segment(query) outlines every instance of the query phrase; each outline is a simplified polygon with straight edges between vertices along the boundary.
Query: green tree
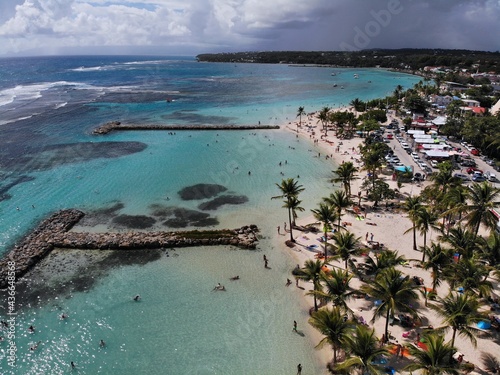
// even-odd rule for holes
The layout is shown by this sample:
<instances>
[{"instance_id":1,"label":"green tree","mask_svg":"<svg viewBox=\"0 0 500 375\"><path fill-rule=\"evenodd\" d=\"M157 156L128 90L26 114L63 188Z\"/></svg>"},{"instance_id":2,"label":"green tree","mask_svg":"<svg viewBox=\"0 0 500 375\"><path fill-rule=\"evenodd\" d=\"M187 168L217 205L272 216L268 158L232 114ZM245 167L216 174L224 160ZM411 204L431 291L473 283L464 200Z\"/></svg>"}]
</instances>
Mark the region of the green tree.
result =
<instances>
[{"instance_id":1,"label":"green tree","mask_svg":"<svg viewBox=\"0 0 500 375\"><path fill-rule=\"evenodd\" d=\"M472 344L476 347L477 341L475 337L479 330L475 326L482 318L478 311L480 306L478 300L473 296L467 293L462 294L456 293L450 293L446 298L438 298L439 303L430 305L430 306L439 316L443 318L443 326L437 329L444 331L452 330L451 348L455 346L455 340L457 334L470 340ZM452 361L452 352L449 360Z\"/></svg>"},{"instance_id":2,"label":"green tree","mask_svg":"<svg viewBox=\"0 0 500 375\"><path fill-rule=\"evenodd\" d=\"M343 313L336 307L332 309L325 308L313 313L309 321L312 326L318 330L324 337L315 348L321 349L327 344L331 345L333 350L333 363L337 364L337 356L338 352L344 345L346 338L352 334L352 322L345 320Z\"/></svg>"},{"instance_id":3,"label":"green tree","mask_svg":"<svg viewBox=\"0 0 500 375\"><path fill-rule=\"evenodd\" d=\"M423 237L423 247L425 248L427 245L427 233L432 229L440 229L437 225L438 216L432 211L430 207L422 206L422 209L418 210L415 225L418 230ZM426 261L425 260L425 251L422 251L423 255L422 258L422 262Z\"/></svg>"},{"instance_id":4,"label":"green tree","mask_svg":"<svg viewBox=\"0 0 500 375\"><path fill-rule=\"evenodd\" d=\"M295 117L299 117L299 125L301 128L301 120L302 116L306 115L305 108L303 106L299 106L297 113L297 116Z\"/></svg>"},{"instance_id":5,"label":"green tree","mask_svg":"<svg viewBox=\"0 0 500 375\"><path fill-rule=\"evenodd\" d=\"M448 234L444 234L439 237L439 240L444 243L450 245L450 247L462 257L470 259L478 248L479 243L475 234L460 226L450 228Z\"/></svg>"},{"instance_id":6,"label":"green tree","mask_svg":"<svg viewBox=\"0 0 500 375\"><path fill-rule=\"evenodd\" d=\"M458 362L450 362L450 357L455 353L455 348L451 345L444 342L444 336L433 333L433 334L425 335L425 342L428 350L423 350L410 346L409 348L410 354L413 358L412 362L403 369L406 371L420 371L421 374L426 375L440 375L442 374L459 375L459 366Z\"/></svg>"},{"instance_id":7,"label":"green tree","mask_svg":"<svg viewBox=\"0 0 500 375\"><path fill-rule=\"evenodd\" d=\"M465 219L467 220L467 224L474 232L477 236L481 223L490 229L495 229L498 220L494 215L492 211L495 208L500 206L500 201L497 200L500 196L500 189L493 187L489 182L483 182L481 183L476 183L471 185L469 193L469 203L465 209L467 213Z\"/></svg>"},{"instance_id":8,"label":"green tree","mask_svg":"<svg viewBox=\"0 0 500 375\"><path fill-rule=\"evenodd\" d=\"M417 317L417 313L413 306L418 297L415 284L410 279L408 275L404 276L401 271L391 267L379 273L372 283L362 286L361 290L371 296L376 300L380 300L380 304L375 309L372 321L373 322L378 318L384 316L386 320L385 327L385 335L389 338L388 327L390 317L394 318L396 312L407 312Z\"/></svg>"},{"instance_id":9,"label":"green tree","mask_svg":"<svg viewBox=\"0 0 500 375\"><path fill-rule=\"evenodd\" d=\"M486 263L487 268L489 272L494 271L497 275L497 277L500 277L500 233L492 232L487 240L483 241L479 246L480 251L479 258Z\"/></svg>"},{"instance_id":10,"label":"green tree","mask_svg":"<svg viewBox=\"0 0 500 375\"><path fill-rule=\"evenodd\" d=\"M313 284L313 292L321 291L321 276L324 274L322 270L323 264L320 260L307 260L304 265L304 267L296 271L295 276L297 278L309 282L310 280ZM316 293L312 293L314 302L314 310L318 312L318 306L317 302Z\"/></svg>"},{"instance_id":11,"label":"green tree","mask_svg":"<svg viewBox=\"0 0 500 375\"><path fill-rule=\"evenodd\" d=\"M311 211L316 220L320 221L323 225L324 241L323 240L324 250L324 261L327 262L328 250L328 234L331 228L331 224L337 220L336 212L332 206L326 203L320 203L318 209L312 209Z\"/></svg>"},{"instance_id":12,"label":"green tree","mask_svg":"<svg viewBox=\"0 0 500 375\"><path fill-rule=\"evenodd\" d=\"M443 271L450 265L452 257L451 250L443 249L439 243L432 242L430 246L424 248L424 252L427 258L421 266L426 270L430 270L432 279L432 290L435 291L440 282L443 275Z\"/></svg>"},{"instance_id":13,"label":"green tree","mask_svg":"<svg viewBox=\"0 0 500 375\"><path fill-rule=\"evenodd\" d=\"M422 207L421 196L409 196L405 201L402 207L403 211L407 213L409 218L413 225L411 229L412 229L413 233L413 250L417 250L416 235L416 230L417 228L416 223L417 221L423 206Z\"/></svg>"},{"instance_id":14,"label":"green tree","mask_svg":"<svg viewBox=\"0 0 500 375\"><path fill-rule=\"evenodd\" d=\"M348 231L336 231L333 237L333 246L336 250L336 254L345 262L345 270L349 269L348 268L348 262L351 256L359 252L359 246L358 248L360 238L355 236L354 234Z\"/></svg>"},{"instance_id":15,"label":"green tree","mask_svg":"<svg viewBox=\"0 0 500 375\"><path fill-rule=\"evenodd\" d=\"M398 266L406 261L405 256L399 256L397 251L387 250L376 255L375 258L368 256L362 266L363 270L367 276L376 275L385 269Z\"/></svg>"},{"instance_id":16,"label":"green tree","mask_svg":"<svg viewBox=\"0 0 500 375\"><path fill-rule=\"evenodd\" d=\"M342 373L379 374L384 374L383 366L376 364L376 359L387 354L387 349L379 347L379 343L375 333L374 329L370 329L363 325L358 325L354 334L346 336L344 340L346 351L349 356L346 360L334 367L335 371L339 371Z\"/></svg>"},{"instance_id":17,"label":"green tree","mask_svg":"<svg viewBox=\"0 0 500 375\"><path fill-rule=\"evenodd\" d=\"M301 201L298 200L298 196L304 189L298 182L292 178L283 179L280 184L276 184L281 193L281 195L270 198L272 199L276 199L280 198L285 199L285 203L284 207L288 210L289 223L290 233L290 241L295 242L293 237L292 224L292 213L298 210L300 211L304 209L300 207Z\"/></svg>"},{"instance_id":18,"label":"green tree","mask_svg":"<svg viewBox=\"0 0 500 375\"><path fill-rule=\"evenodd\" d=\"M352 162L345 162L340 165L333 173L337 176L332 181L336 183L342 183L346 196L349 197L351 196L351 182L357 177L356 174L359 170Z\"/></svg>"},{"instance_id":19,"label":"green tree","mask_svg":"<svg viewBox=\"0 0 500 375\"><path fill-rule=\"evenodd\" d=\"M331 193L329 197L323 198L323 201L331 206L335 210L335 214L338 220L338 228L340 229L341 224L342 210L347 208L351 205L351 201L344 191L337 190L333 193Z\"/></svg>"},{"instance_id":20,"label":"green tree","mask_svg":"<svg viewBox=\"0 0 500 375\"><path fill-rule=\"evenodd\" d=\"M371 181L367 180L366 179L363 183L361 188L367 192L367 197L369 200L374 202L372 207L377 207L380 201L387 199L391 199L395 197L395 191L390 188L389 184L380 179L377 178Z\"/></svg>"},{"instance_id":21,"label":"green tree","mask_svg":"<svg viewBox=\"0 0 500 375\"><path fill-rule=\"evenodd\" d=\"M333 270L323 273L322 278L323 288L317 292L319 298L327 302L332 302L334 306L340 308L345 313L349 313L352 315L352 310L348 307L347 302L353 295L356 291L350 287L350 282L352 278L348 271L334 268Z\"/></svg>"},{"instance_id":22,"label":"green tree","mask_svg":"<svg viewBox=\"0 0 500 375\"><path fill-rule=\"evenodd\" d=\"M481 296L487 295L492 289L491 283L486 279L489 273L488 268L483 264L478 262L473 258L464 258L459 260L457 264L450 264L445 270L445 276L452 291L456 286L460 286L469 293Z\"/></svg>"}]
</instances>

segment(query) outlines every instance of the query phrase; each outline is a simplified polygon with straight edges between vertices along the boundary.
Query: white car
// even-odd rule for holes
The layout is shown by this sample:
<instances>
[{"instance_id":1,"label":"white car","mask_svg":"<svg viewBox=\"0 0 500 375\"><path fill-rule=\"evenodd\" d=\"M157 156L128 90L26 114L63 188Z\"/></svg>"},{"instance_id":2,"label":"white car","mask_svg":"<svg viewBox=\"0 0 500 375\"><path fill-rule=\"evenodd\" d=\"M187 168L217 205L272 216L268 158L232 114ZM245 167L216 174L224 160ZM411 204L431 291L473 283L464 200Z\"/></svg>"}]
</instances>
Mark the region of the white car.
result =
<instances>
[{"instance_id":1,"label":"white car","mask_svg":"<svg viewBox=\"0 0 500 375\"><path fill-rule=\"evenodd\" d=\"M432 160L431 163L431 165L433 168L437 168L439 163L435 160Z\"/></svg>"},{"instance_id":2,"label":"white car","mask_svg":"<svg viewBox=\"0 0 500 375\"><path fill-rule=\"evenodd\" d=\"M409 145L405 142L401 142L401 146L404 148L409 148Z\"/></svg>"}]
</instances>

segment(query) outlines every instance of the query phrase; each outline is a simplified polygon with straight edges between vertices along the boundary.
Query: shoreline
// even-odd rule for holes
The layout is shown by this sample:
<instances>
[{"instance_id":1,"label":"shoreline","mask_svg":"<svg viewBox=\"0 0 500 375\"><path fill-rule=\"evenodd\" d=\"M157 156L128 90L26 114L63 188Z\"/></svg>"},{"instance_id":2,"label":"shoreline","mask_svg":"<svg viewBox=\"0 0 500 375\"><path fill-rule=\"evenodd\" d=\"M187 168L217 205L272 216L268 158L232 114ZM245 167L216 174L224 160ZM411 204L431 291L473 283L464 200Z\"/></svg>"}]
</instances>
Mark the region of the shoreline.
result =
<instances>
[{"instance_id":1,"label":"shoreline","mask_svg":"<svg viewBox=\"0 0 500 375\"><path fill-rule=\"evenodd\" d=\"M359 238L361 245L371 249L372 242L370 235L383 249L395 250L407 259L408 263L395 267L411 277L417 277L424 281L422 287L431 285L432 278L430 272L423 270L420 265L421 252L412 250L412 232L404 233L413 226L406 214L398 209L384 208L381 204L377 209L362 197L361 204L366 215L363 220L358 220L358 215L348 211L342 216L344 227ZM302 126L298 128L299 119L286 123L282 128L309 142L318 152L317 156L326 157L332 161L332 171L344 162L350 161L358 168L362 165L358 160L357 148L364 138L338 139L333 135L334 131L329 130L328 136L324 137L319 125L315 124L316 119L308 115L302 122ZM322 234L302 232L296 229L293 234L296 241L294 248L289 248L279 236L275 237L281 244L281 248L285 251L302 266L306 260L315 260L316 251L322 251L322 243L317 238ZM500 352L500 346L489 338L477 337L478 345L476 349L469 341L457 336L455 345L458 351L464 354L464 362L473 362L477 370L482 370L477 351L483 351L491 353ZM372 321L374 305L373 301L362 299L353 299L348 301L349 306L357 317L368 323L370 327L375 329L376 337L381 337L385 327L384 318ZM418 301L418 311L425 325L442 326L442 319L432 310L424 305L423 296ZM412 345L412 340L402 335L407 330L399 325L395 325L390 328L393 339L391 341L394 345L398 342L407 346ZM406 183L399 189L401 196L405 197L419 194L422 188L430 182L426 181L420 184ZM312 214L304 212L297 220L298 227L316 222ZM358 177L351 184L353 199L360 190L362 177L366 172L359 170ZM405 364L395 356L390 356L388 364L398 371ZM447 296L449 289L447 283L443 282L436 290L440 297ZM367 254L353 257L359 265L367 255L373 257L380 251L370 249ZM332 351L328 345L322 356L326 361L320 365L325 366L331 361ZM396 189L398 184L388 176L381 176L391 188ZM335 260L327 267L344 269L343 261ZM428 244L437 237L438 233L432 230L426 235ZM353 288L358 289L363 283L355 276L351 282ZM311 308L312 298L302 293L302 298ZM352 107L333 108L332 111L353 111ZM422 245L423 236L417 232L417 244ZM493 294L498 293L499 282L494 282ZM316 333L317 342L324 337L311 327ZM451 330L444 336L447 341L451 339ZM343 189L338 184L332 190ZM388 123L392 120L393 116L388 116ZM340 151L334 151L340 145ZM317 204L322 200L318 197ZM307 184L302 185L307 189ZM325 197L330 193L325 192Z\"/></svg>"}]
</instances>

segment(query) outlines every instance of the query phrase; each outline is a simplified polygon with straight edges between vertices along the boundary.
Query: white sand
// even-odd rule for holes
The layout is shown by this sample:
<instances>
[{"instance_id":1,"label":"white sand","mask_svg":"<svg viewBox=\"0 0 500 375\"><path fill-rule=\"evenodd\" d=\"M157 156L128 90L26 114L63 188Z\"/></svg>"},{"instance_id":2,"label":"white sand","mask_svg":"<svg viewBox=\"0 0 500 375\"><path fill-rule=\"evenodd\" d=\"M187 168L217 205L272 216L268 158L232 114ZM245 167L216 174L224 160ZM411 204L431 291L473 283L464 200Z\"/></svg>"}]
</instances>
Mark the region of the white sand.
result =
<instances>
[{"instance_id":1,"label":"white sand","mask_svg":"<svg viewBox=\"0 0 500 375\"><path fill-rule=\"evenodd\" d=\"M369 210L373 203L363 200L361 204L367 209L367 218L363 221L358 221L353 213L348 213L343 216L342 222L349 222L347 229L360 237L361 241L365 243L366 233L369 241L372 232L374 241L384 244L386 249L396 250L410 260L409 266L399 267L401 271L412 276L422 277L427 288L431 286L431 276L429 272L417 267L422 256L422 252L413 250L413 238L412 233L403 234L412 226L411 222L404 213L384 210L376 211ZM320 138L322 134L321 126L313 116L308 118L302 117L302 125L299 129L299 136L310 141L319 140L314 145L323 158L329 154L332 158L332 170L345 161L352 161L356 167L360 167L358 146L364 139L357 137L347 140L338 140L334 135L334 131L329 131L327 137ZM500 357L500 346L498 342L487 338L477 338L478 344L476 349L467 339L457 336L455 344L459 352L464 353L464 360L476 364L476 371L481 371L480 353L484 351ZM322 245L317 239L323 234L305 233L294 231L294 236L298 245L292 249L288 249L302 266L307 259L314 259L315 253L306 248L311 245L316 245L315 250L322 251ZM357 316L361 316L374 328L378 337L383 334L385 326L385 319L381 318L372 323L373 311L373 302L362 299L354 299L349 304ZM421 296L419 312L423 319L424 325L442 326L442 321L434 311L424 306L424 298ZM409 330L398 324L393 324L389 329L393 338L391 341L410 345L413 340L403 338L402 333ZM407 196L419 194L422 188L430 182L426 181L420 185L412 184L404 184L400 191ZM305 212L299 215L297 225L304 225L316 222L311 213ZM393 140L390 144L403 162L409 159L408 155L398 146L397 141ZM398 370L408 363L408 359L397 358L393 356L389 364ZM359 171L359 179L353 181L351 189L353 196L358 193L365 171ZM449 289L447 283L443 282L438 291L439 297L445 297ZM332 349L323 349L321 354L326 362L332 359ZM298 120L285 126L290 131L297 133ZM397 183L391 180L391 176L386 176L385 181L393 188L397 188ZM301 282L306 290L297 289L298 293L304 293L313 287ZM430 232L427 237L427 243L436 238L438 234ZM362 284L357 278L353 278L352 286L356 288ZM341 261L334 261L331 265L342 268L345 264ZM417 233L417 246L423 245L423 238ZM359 262L364 262L364 256L354 258ZM451 340L451 329L446 336L446 340ZM496 282L494 292L498 294L499 286ZM285 240L290 236L282 235L283 248ZM312 307L312 297L305 297ZM341 141L340 152L334 152ZM322 338L318 331L317 342ZM384 208L384 203L379 203L380 208ZM318 197L319 204L322 197Z\"/></svg>"}]
</instances>

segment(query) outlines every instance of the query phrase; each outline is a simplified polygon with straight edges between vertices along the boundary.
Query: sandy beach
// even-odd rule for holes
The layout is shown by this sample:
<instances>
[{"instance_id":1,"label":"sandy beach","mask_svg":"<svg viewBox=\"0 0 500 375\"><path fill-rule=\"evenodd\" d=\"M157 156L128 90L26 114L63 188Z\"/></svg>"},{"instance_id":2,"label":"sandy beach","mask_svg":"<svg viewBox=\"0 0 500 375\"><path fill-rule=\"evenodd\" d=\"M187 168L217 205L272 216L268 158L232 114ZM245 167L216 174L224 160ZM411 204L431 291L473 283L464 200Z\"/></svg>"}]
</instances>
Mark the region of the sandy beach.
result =
<instances>
[{"instance_id":1,"label":"sandy beach","mask_svg":"<svg viewBox=\"0 0 500 375\"><path fill-rule=\"evenodd\" d=\"M420 268L421 252L413 250L412 233L405 233L412 225L406 214L398 210L386 209L382 202L378 210L372 210L373 203L362 198L361 203L367 214L365 220L356 220L357 214L348 211L342 218L346 228L360 238L360 242L370 247L370 239L380 244L384 249L395 250L410 261L405 265L397 268L406 274L423 279L424 286L431 287L431 273ZM333 131L329 131L326 138L315 116L310 115L302 117L302 126L298 126L299 120L287 123L284 127L289 131L294 132L302 139L310 142L313 150L311 157L328 157L332 162L332 171L343 162L353 162L356 167L360 168L357 179L352 182L352 191L353 197L357 195L366 172L361 169L358 146L362 143L363 138L357 137L339 140L335 136ZM309 259L315 259L316 253L323 250L323 245L319 240L321 233L306 233L294 230L296 246L290 250L284 243L290 234L281 234L283 248L288 250L301 266ZM477 337L477 348L474 348L471 342L457 335L455 345L458 351L464 355L463 360L475 364L475 372L482 373L480 356L481 351L500 356L500 345L493 338ZM384 333L385 319L378 319L372 323L374 301L361 298L350 300L349 305L356 315L363 318L376 332L378 338ZM420 297L418 310L424 326L442 327L442 320L435 311L425 306L424 298ZM389 327L391 335L390 344L412 345L416 335L406 338L402 335L409 330L398 324ZM399 191L405 196L418 195L423 187L431 182L425 181L421 183L405 183ZM412 359L397 357L393 354L388 365L399 371ZM316 222L311 212L301 212L296 224L302 226ZM448 283L444 282L437 288L438 296L444 297L449 293ZM398 142L394 140L389 144L402 159L407 156L403 150L397 147ZM366 255L373 256L380 250L375 250L354 258L358 264L364 262ZM332 349L328 348L321 351L326 363L332 359ZM393 188L397 188L397 184L390 176L381 176ZM343 260L332 261L330 267L344 268ZM436 239L438 233L431 231L427 237L427 244ZM351 285L356 289L363 284L358 278L353 278ZM300 282L306 291L297 289L297 294L307 292L313 286ZM417 246L423 245L423 240L417 231ZM493 294L498 295L498 283L494 282ZM451 339L451 329L446 335L447 342ZM341 188L338 184L332 187L332 191ZM318 331L316 343L322 338ZM312 307L312 297L306 296L310 303ZM307 182L300 182L307 190ZM388 123L392 120L393 116L388 116ZM317 203L320 203L322 197L317 197ZM346 111L345 107L337 110ZM417 332L422 330L417 328Z\"/></svg>"}]
</instances>

